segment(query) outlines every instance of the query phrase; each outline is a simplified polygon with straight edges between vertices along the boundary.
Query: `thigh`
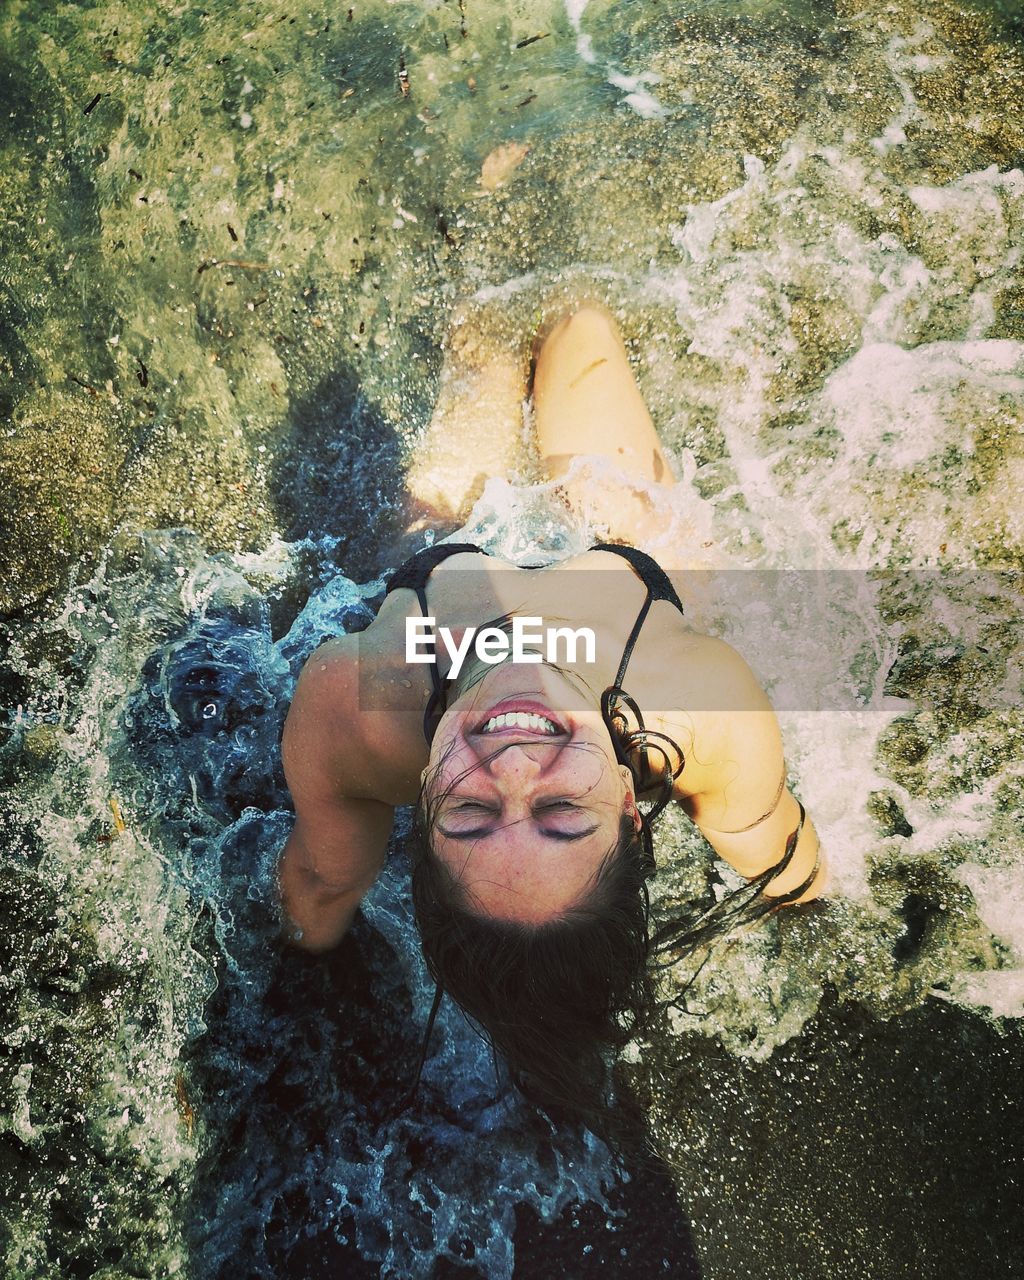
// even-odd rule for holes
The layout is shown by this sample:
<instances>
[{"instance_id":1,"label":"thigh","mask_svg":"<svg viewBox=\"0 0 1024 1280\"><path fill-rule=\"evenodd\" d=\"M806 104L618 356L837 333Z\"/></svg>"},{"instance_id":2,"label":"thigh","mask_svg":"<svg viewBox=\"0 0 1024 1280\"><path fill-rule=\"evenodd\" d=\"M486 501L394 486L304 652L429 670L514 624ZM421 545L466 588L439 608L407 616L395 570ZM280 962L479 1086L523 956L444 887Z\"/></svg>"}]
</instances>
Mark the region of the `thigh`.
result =
<instances>
[{"instance_id":1,"label":"thigh","mask_svg":"<svg viewBox=\"0 0 1024 1280\"><path fill-rule=\"evenodd\" d=\"M465 350L457 347L449 351L442 373L438 397L431 421L417 443L406 477L407 492L425 515L435 520L464 519L489 478L496 476L512 478L523 472L529 464L524 455L522 406L525 395L527 369L524 355L518 352Z\"/></svg>"},{"instance_id":2,"label":"thigh","mask_svg":"<svg viewBox=\"0 0 1024 1280\"><path fill-rule=\"evenodd\" d=\"M535 420L540 451L552 478L560 478L576 455L595 455L611 459L629 478L648 483L671 484L675 478L629 365L624 346L611 315L588 306L560 322L544 342L537 358L534 380Z\"/></svg>"}]
</instances>

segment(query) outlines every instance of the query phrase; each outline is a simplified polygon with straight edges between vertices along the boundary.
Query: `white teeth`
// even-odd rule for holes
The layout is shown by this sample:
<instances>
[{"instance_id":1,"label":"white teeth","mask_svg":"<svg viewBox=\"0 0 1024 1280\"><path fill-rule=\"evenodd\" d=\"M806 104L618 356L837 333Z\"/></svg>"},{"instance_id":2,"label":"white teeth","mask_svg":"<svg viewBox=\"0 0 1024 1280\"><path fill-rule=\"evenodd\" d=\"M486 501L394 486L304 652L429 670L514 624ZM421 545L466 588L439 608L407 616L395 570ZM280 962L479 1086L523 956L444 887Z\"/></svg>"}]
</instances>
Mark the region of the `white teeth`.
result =
<instances>
[{"instance_id":1,"label":"white teeth","mask_svg":"<svg viewBox=\"0 0 1024 1280\"><path fill-rule=\"evenodd\" d=\"M514 727L532 730L554 735L559 732L557 726L547 718L534 713L510 712L493 717L486 722L481 731L487 733L501 728Z\"/></svg>"}]
</instances>

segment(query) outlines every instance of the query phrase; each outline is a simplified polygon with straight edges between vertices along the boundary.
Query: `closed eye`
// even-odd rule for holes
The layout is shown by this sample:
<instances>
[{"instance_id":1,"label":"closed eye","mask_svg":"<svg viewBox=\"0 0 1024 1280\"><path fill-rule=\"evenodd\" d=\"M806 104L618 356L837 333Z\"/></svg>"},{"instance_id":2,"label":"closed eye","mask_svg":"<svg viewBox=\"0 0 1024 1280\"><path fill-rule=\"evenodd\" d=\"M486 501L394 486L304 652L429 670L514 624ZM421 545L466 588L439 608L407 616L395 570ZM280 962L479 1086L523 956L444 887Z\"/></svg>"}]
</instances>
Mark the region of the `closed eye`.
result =
<instances>
[{"instance_id":1,"label":"closed eye","mask_svg":"<svg viewBox=\"0 0 1024 1280\"><path fill-rule=\"evenodd\" d=\"M448 830L438 825L437 831L447 839L462 841L485 839L500 828L489 827L459 830ZM540 828L538 834L555 842L571 842L583 839L593 834L600 829L598 823L583 830L570 832Z\"/></svg>"},{"instance_id":2,"label":"closed eye","mask_svg":"<svg viewBox=\"0 0 1024 1280\"><path fill-rule=\"evenodd\" d=\"M556 800L537 805L533 811L533 816L539 823L548 815L554 816L578 813L582 816L588 812L569 800ZM457 840L479 840L487 837L501 827L496 825L448 828L439 824L438 832L447 838ZM554 841L569 842L585 838L599 829L600 823L594 823L579 830L568 830L539 826L538 834ZM500 811L482 802L464 801L451 807L446 816L458 820L460 813L469 817L492 815L500 819Z\"/></svg>"}]
</instances>

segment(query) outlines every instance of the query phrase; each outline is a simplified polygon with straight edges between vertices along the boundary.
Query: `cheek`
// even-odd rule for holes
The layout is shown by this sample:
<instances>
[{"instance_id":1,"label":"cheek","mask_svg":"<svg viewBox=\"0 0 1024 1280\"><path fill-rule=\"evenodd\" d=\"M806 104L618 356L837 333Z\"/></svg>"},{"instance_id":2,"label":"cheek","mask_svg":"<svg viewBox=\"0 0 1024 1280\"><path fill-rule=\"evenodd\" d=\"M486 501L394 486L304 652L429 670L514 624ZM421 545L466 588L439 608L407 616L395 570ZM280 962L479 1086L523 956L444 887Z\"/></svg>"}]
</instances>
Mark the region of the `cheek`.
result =
<instances>
[{"instance_id":1,"label":"cheek","mask_svg":"<svg viewBox=\"0 0 1024 1280\"><path fill-rule=\"evenodd\" d=\"M623 803L624 788L616 771L610 768L605 760L594 753L583 754L573 768L572 775L580 791L589 793L596 799L619 806Z\"/></svg>"},{"instance_id":2,"label":"cheek","mask_svg":"<svg viewBox=\"0 0 1024 1280\"><path fill-rule=\"evenodd\" d=\"M428 798L433 798L454 784L471 770L476 762L458 738L449 734L443 736L439 734L435 739L423 776L428 792Z\"/></svg>"}]
</instances>

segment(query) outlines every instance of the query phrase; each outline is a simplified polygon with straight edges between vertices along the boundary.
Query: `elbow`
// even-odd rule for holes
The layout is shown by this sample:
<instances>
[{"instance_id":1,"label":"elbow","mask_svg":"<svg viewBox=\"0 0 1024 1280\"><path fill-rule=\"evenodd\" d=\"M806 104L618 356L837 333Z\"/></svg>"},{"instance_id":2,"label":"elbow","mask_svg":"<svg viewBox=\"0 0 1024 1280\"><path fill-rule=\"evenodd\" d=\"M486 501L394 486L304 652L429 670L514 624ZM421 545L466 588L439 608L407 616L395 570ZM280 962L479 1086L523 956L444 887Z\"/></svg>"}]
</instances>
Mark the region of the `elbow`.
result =
<instances>
[{"instance_id":1,"label":"elbow","mask_svg":"<svg viewBox=\"0 0 1024 1280\"><path fill-rule=\"evenodd\" d=\"M308 954L315 955L325 954L339 945L352 923L359 901L350 899L341 902L335 901L306 904L302 910L292 910L286 900L283 904L283 936L289 944Z\"/></svg>"},{"instance_id":2,"label":"elbow","mask_svg":"<svg viewBox=\"0 0 1024 1280\"><path fill-rule=\"evenodd\" d=\"M336 947L349 929L365 890L330 886L307 868L284 863L279 879L284 937L289 943L310 954L322 954Z\"/></svg>"},{"instance_id":3,"label":"elbow","mask_svg":"<svg viewBox=\"0 0 1024 1280\"><path fill-rule=\"evenodd\" d=\"M334 949L340 942L343 935L332 937L308 933L289 919L284 926L284 937L289 944L299 950L310 955L323 955Z\"/></svg>"},{"instance_id":4,"label":"elbow","mask_svg":"<svg viewBox=\"0 0 1024 1280\"><path fill-rule=\"evenodd\" d=\"M802 905L818 899L826 895L829 887L829 874L827 861L819 848L811 875L803 882L791 883L792 877L787 874L778 877L777 881L770 881L763 891L765 898L785 898L778 903L779 907ZM797 896L791 896L795 890L800 890Z\"/></svg>"}]
</instances>

